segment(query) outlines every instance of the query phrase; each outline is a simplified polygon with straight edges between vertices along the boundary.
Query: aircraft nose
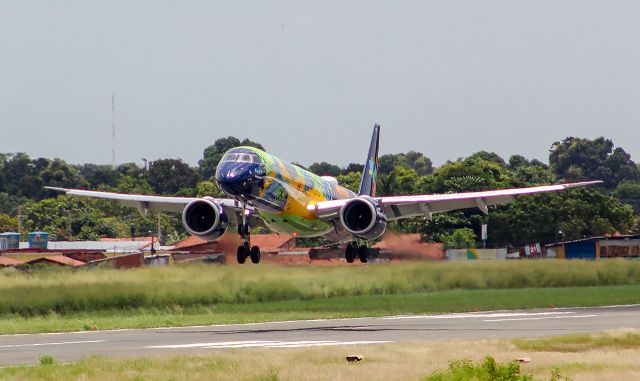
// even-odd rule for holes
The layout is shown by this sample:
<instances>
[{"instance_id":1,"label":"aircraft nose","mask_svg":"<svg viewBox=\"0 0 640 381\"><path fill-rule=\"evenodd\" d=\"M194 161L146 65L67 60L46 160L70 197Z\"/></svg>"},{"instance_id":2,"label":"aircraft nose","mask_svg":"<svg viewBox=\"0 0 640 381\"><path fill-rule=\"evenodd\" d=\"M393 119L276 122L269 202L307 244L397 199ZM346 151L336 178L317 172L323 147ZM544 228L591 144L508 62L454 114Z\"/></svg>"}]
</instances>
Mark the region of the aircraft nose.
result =
<instances>
[{"instance_id":1,"label":"aircraft nose","mask_svg":"<svg viewBox=\"0 0 640 381\"><path fill-rule=\"evenodd\" d=\"M256 163L241 163L225 162L218 165L215 178L220 188L226 193L230 195L247 197L252 195L255 192L259 182L260 166Z\"/></svg>"}]
</instances>

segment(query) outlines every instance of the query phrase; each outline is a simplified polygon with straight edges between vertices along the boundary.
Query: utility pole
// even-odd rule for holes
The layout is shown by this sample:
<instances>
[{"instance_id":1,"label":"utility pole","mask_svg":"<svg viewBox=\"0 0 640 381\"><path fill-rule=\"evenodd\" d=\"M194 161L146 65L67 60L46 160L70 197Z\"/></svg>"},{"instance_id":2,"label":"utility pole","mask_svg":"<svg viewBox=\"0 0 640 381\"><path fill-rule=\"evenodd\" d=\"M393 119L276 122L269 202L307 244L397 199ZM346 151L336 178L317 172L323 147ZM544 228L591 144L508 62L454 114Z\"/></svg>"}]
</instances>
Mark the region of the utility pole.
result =
<instances>
[{"instance_id":1,"label":"utility pole","mask_svg":"<svg viewBox=\"0 0 640 381\"><path fill-rule=\"evenodd\" d=\"M157 254L156 253L156 251L154 247L154 236L152 232L153 231L148 231L149 234L151 238L150 254L153 255Z\"/></svg>"},{"instance_id":2,"label":"utility pole","mask_svg":"<svg viewBox=\"0 0 640 381\"><path fill-rule=\"evenodd\" d=\"M22 217L23 217L21 213L22 207L20 206L18 206L18 212L17 216L18 222L18 232L20 235L20 239L18 240L21 240L22 234Z\"/></svg>"},{"instance_id":3,"label":"utility pole","mask_svg":"<svg viewBox=\"0 0 640 381\"><path fill-rule=\"evenodd\" d=\"M115 116L115 96L116 95L112 94L112 164L115 169L115 163L116 137Z\"/></svg>"},{"instance_id":4,"label":"utility pole","mask_svg":"<svg viewBox=\"0 0 640 381\"><path fill-rule=\"evenodd\" d=\"M160 244L162 236L161 220L161 216L159 212L158 211L157 218L157 240L158 244Z\"/></svg>"},{"instance_id":5,"label":"utility pole","mask_svg":"<svg viewBox=\"0 0 640 381\"><path fill-rule=\"evenodd\" d=\"M71 211L69 210L67 211L68 225L68 233L69 241L73 241L72 222Z\"/></svg>"}]
</instances>

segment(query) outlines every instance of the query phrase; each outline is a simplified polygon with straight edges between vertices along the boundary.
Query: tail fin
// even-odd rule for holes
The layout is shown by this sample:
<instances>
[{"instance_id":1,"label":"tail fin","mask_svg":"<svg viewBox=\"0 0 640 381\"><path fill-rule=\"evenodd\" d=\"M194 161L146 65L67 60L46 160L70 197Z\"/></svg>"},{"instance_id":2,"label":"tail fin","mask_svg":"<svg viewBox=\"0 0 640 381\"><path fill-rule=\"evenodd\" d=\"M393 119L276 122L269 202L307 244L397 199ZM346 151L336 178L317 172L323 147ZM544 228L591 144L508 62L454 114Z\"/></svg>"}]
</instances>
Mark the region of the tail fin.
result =
<instances>
[{"instance_id":1,"label":"tail fin","mask_svg":"<svg viewBox=\"0 0 640 381\"><path fill-rule=\"evenodd\" d=\"M358 195L366 195L375 197L376 193L376 184L377 174L378 158L379 142L380 128L379 124L375 124L367 158L362 175L362 179L359 188Z\"/></svg>"}]
</instances>

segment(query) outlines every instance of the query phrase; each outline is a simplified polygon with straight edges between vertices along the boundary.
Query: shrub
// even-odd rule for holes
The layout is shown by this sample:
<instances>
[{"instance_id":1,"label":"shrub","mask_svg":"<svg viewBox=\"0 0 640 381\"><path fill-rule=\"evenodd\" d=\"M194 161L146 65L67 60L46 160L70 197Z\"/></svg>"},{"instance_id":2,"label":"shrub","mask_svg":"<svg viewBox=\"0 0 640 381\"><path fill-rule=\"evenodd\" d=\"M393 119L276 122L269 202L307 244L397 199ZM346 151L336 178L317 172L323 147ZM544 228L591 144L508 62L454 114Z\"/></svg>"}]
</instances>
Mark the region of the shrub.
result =
<instances>
[{"instance_id":1,"label":"shrub","mask_svg":"<svg viewBox=\"0 0 640 381\"><path fill-rule=\"evenodd\" d=\"M40 365L53 365L55 361L53 357L50 355L44 355L40 357L39 361Z\"/></svg>"},{"instance_id":2,"label":"shrub","mask_svg":"<svg viewBox=\"0 0 640 381\"><path fill-rule=\"evenodd\" d=\"M451 362L447 370L436 372L425 378L425 381L451 381L466 380L489 381L533 381L533 376L530 374L521 374L519 365L515 362L510 362L502 364L497 363L493 357L487 355L482 363L474 364L468 360L459 360Z\"/></svg>"}]
</instances>

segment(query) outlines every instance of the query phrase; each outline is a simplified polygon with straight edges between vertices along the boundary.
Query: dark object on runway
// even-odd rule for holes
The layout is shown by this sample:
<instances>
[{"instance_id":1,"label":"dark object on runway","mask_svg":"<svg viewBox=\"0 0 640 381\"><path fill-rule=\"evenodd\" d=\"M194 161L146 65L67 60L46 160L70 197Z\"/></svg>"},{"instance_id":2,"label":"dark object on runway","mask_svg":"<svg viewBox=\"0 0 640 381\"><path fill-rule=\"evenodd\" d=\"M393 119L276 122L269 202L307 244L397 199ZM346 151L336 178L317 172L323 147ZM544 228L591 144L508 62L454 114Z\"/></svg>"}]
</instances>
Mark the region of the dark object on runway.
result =
<instances>
[{"instance_id":1,"label":"dark object on runway","mask_svg":"<svg viewBox=\"0 0 640 381\"><path fill-rule=\"evenodd\" d=\"M345 357L348 362L358 362L364 359L362 355L350 355Z\"/></svg>"}]
</instances>

